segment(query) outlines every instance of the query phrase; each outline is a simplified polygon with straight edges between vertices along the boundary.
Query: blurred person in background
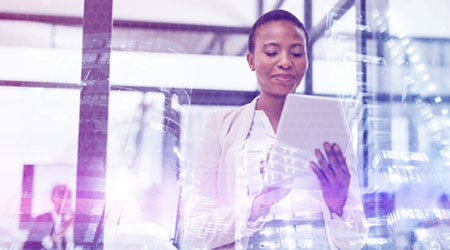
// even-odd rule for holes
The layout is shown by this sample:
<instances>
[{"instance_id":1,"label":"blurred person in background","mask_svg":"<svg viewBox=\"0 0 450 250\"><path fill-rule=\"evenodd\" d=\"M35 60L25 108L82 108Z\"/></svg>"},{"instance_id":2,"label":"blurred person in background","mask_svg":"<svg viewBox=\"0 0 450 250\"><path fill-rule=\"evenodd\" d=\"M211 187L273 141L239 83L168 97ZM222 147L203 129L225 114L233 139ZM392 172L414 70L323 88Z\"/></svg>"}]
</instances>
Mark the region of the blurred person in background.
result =
<instances>
[{"instance_id":1,"label":"blurred person in background","mask_svg":"<svg viewBox=\"0 0 450 250\"><path fill-rule=\"evenodd\" d=\"M53 187L51 195L51 200L54 207L52 211L40 215L35 218L32 228L30 230L27 240L24 244L23 249L66 249L73 245L73 231L74 213L72 207L72 196L71 191L66 185L57 185Z\"/></svg>"}]
</instances>

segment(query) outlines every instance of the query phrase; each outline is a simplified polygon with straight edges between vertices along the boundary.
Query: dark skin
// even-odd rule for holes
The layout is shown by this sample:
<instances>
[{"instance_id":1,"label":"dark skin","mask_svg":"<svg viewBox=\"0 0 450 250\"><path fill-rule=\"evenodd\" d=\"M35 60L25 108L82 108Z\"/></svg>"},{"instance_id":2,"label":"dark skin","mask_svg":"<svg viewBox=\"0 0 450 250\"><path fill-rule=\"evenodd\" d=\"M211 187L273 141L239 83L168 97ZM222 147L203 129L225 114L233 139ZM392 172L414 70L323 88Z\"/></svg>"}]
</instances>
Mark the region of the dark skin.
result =
<instances>
[{"instance_id":1,"label":"dark skin","mask_svg":"<svg viewBox=\"0 0 450 250\"><path fill-rule=\"evenodd\" d=\"M255 51L247 53L247 59L251 70L256 72L261 91L261 94L256 106L256 110L263 110L268 117L274 131L276 133L281 113L287 95L294 92L299 85L308 66L306 51L306 41L304 32L293 24L287 21L273 21L258 27L255 37ZM314 150L318 162L311 162L310 166L319 180L325 202L331 212L339 216L343 215L343 208L346 202L350 180L350 176L345 159L338 145L325 142L324 147L325 157L320 149ZM287 196L291 189L271 187L265 187L254 199L250 219L252 221L263 215L268 214L272 206Z\"/></svg>"},{"instance_id":2,"label":"dark skin","mask_svg":"<svg viewBox=\"0 0 450 250\"><path fill-rule=\"evenodd\" d=\"M342 217L343 212L343 208L346 203L350 181L350 175L346 161L338 145L336 144L331 145L327 142L324 143L324 149L327 157L325 158L321 151L318 149L314 150L318 163L312 162L309 164L319 180L325 202L327 205L330 211Z\"/></svg>"},{"instance_id":3,"label":"dark skin","mask_svg":"<svg viewBox=\"0 0 450 250\"><path fill-rule=\"evenodd\" d=\"M330 211L341 217L343 214L343 208L346 202L351 177L344 157L341 150L337 144L331 144L328 142L324 142L324 149L326 157L323 155L321 150L317 149L314 151L318 162L310 162L310 166L313 171L319 180L324 200ZM253 203L252 212L249 219L252 221L257 219L259 217L268 214L272 206L288 195L291 189L275 187L264 187L260 194L256 196Z\"/></svg>"}]
</instances>

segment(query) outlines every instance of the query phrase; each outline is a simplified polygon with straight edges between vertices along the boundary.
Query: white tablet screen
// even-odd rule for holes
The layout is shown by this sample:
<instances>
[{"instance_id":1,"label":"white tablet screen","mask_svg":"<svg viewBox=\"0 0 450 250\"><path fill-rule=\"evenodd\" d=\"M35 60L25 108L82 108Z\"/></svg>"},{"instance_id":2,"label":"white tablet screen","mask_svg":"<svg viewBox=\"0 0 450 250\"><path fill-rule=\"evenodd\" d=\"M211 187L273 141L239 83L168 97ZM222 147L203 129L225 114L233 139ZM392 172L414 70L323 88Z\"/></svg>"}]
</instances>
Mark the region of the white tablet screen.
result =
<instances>
[{"instance_id":1,"label":"white tablet screen","mask_svg":"<svg viewBox=\"0 0 450 250\"><path fill-rule=\"evenodd\" d=\"M309 166L309 162L317 160L314 154L314 149L321 149L323 153L323 142L337 143L344 153L347 146L351 146L352 138L352 129L356 123L359 112L360 104L357 100L291 94L287 96L278 127L275 144L272 150L271 162L269 164L267 173L266 184L280 186L286 184L293 184L294 188L315 189L319 189L318 183L317 179Z\"/></svg>"}]
</instances>

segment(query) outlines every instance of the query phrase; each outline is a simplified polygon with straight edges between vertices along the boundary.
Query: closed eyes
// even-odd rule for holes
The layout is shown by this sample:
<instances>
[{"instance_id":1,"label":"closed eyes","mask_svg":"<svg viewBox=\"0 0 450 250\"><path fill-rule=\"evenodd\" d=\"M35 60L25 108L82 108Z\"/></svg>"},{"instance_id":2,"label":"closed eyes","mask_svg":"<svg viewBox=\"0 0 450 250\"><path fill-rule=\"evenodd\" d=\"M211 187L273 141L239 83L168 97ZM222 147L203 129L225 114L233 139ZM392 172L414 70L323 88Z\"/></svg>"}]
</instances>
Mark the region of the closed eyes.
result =
<instances>
[{"instance_id":1,"label":"closed eyes","mask_svg":"<svg viewBox=\"0 0 450 250\"><path fill-rule=\"evenodd\" d=\"M270 57L276 56L278 53L279 52L273 51L266 51L265 54Z\"/></svg>"},{"instance_id":2,"label":"closed eyes","mask_svg":"<svg viewBox=\"0 0 450 250\"><path fill-rule=\"evenodd\" d=\"M272 57L276 56L279 53L276 51L267 51L265 52L264 52L267 56ZM290 52L291 55L295 57L301 57L305 54L302 52Z\"/></svg>"},{"instance_id":3,"label":"closed eyes","mask_svg":"<svg viewBox=\"0 0 450 250\"><path fill-rule=\"evenodd\" d=\"M296 53L292 52L291 54L295 57L300 57L304 55L304 53L302 52L294 52Z\"/></svg>"}]
</instances>

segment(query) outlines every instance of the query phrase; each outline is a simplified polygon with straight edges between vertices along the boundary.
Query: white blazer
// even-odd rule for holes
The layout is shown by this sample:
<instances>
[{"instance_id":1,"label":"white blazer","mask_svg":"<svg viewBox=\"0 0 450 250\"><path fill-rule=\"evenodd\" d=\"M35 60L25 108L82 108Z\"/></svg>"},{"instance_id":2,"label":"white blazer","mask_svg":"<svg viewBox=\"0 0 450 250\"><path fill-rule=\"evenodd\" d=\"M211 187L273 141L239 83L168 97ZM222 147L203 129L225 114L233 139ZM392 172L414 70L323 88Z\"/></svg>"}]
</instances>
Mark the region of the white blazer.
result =
<instances>
[{"instance_id":1,"label":"white blazer","mask_svg":"<svg viewBox=\"0 0 450 250\"><path fill-rule=\"evenodd\" d=\"M207 119L202 138L200 142L193 172L193 189L184 203L184 215L180 225L182 249L247 249L248 240L251 235L262 228L262 224L256 227L250 227L247 222L252 207L253 197L248 197L242 193L247 191L246 182L241 179L241 173L245 172L243 165L243 149L244 143L250 131L255 111L257 98L250 103L228 111L222 111L211 114ZM324 204L323 214L331 249L360 249L364 244L366 233L359 190L358 179L356 173L351 171L352 176L347 200L342 218L333 218ZM346 154L347 161L355 160L351 156Z\"/></svg>"}]
</instances>

